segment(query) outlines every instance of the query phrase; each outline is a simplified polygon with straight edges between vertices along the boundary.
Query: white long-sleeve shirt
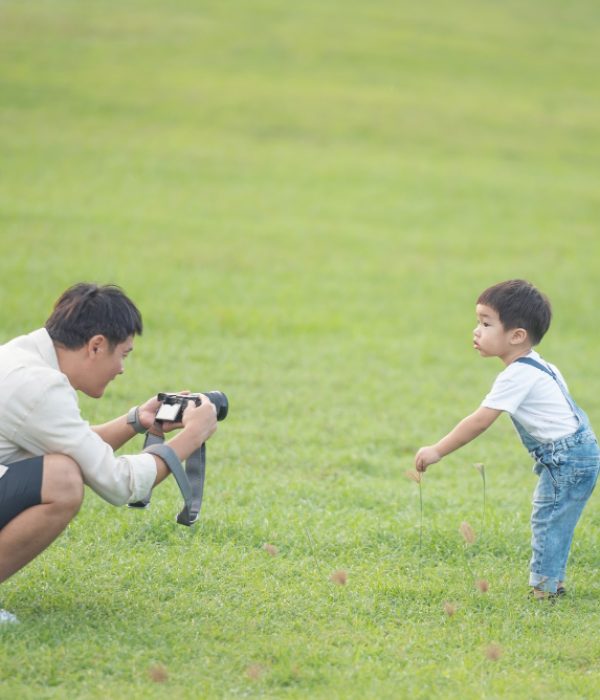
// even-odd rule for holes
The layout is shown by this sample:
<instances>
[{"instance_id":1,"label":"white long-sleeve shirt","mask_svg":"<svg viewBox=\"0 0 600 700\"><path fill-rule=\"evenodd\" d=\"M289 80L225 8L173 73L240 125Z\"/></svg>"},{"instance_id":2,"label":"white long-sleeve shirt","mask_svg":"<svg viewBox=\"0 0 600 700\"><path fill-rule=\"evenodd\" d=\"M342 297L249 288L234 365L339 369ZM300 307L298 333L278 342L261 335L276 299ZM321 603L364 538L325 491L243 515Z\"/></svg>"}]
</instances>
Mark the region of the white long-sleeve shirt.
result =
<instances>
[{"instance_id":1,"label":"white long-sleeve shirt","mask_svg":"<svg viewBox=\"0 0 600 700\"><path fill-rule=\"evenodd\" d=\"M156 478L156 463L153 456L145 453L128 456L115 456L112 447L101 439L81 416L76 393L65 374L61 372L53 343L46 329L42 328L0 346L0 479L6 470L1 466L29 457L61 453L72 458L80 467L84 482L109 503L119 505L144 499L150 491Z\"/></svg>"}]
</instances>

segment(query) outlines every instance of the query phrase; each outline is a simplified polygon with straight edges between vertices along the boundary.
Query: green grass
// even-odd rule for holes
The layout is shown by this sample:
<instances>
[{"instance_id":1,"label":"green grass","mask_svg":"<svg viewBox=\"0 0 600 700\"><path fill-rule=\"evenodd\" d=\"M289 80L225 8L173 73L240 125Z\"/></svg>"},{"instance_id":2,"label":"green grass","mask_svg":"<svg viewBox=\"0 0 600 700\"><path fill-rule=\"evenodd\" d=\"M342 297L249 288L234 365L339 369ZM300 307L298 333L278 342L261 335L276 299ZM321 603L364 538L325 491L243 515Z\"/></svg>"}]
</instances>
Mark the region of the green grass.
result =
<instances>
[{"instance_id":1,"label":"green grass","mask_svg":"<svg viewBox=\"0 0 600 700\"><path fill-rule=\"evenodd\" d=\"M223 389L231 399L231 413L209 445L207 486L201 520L191 531L173 523L181 501L173 483L159 488L147 513L112 508L88 491L81 513L52 548L0 588L0 603L18 614L22 625L0 631L0 698L25 698L592 698L600 681L598 551L599 499L591 500L576 535L569 576L570 597L551 607L526 600L529 504L535 477L508 420L428 472L423 483L424 529L419 557L419 488L404 475L418 446L431 442L478 405L501 366L480 360L470 348L475 299L484 286L517 275L536 282L552 299L556 320L539 350L562 369L575 396L598 427L597 261L600 251L598 42L600 17L593 1L428 2L255 2L3 0L0 11L0 341L40 326L63 288L80 279L119 283L140 304L146 327L126 370L100 403L81 397L85 418L100 423L164 388ZM466 552L457 527L467 519L480 537ZM482 530L482 488L474 462L486 464L486 525ZM497 662L484 654L492 642L504 650ZM336 570L347 571L346 586L329 581ZM489 593L476 591L474 577L489 580ZM458 605L454 616L444 614L445 601ZM274 558L262 548L267 541L279 549Z\"/></svg>"}]
</instances>

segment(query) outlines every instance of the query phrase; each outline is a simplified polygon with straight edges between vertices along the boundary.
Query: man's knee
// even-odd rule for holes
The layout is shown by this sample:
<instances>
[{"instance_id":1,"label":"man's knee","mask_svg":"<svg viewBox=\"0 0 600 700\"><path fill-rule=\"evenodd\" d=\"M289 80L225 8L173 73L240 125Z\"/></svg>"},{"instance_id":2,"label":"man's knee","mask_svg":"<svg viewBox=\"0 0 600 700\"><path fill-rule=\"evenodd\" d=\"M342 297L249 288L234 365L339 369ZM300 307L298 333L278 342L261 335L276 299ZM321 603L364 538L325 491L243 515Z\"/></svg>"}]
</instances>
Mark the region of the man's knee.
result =
<instances>
[{"instance_id":1,"label":"man's knee","mask_svg":"<svg viewBox=\"0 0 600 700\"><path fill-rule=\"evenodd\" d=\"M44 467L42 485L42 503L54 503L68 509L72 509L74 514L79 510L84 496L83 478L78 464L68 456L62 455L50 455L44 457Z\"/></svg>"}]
</instances>

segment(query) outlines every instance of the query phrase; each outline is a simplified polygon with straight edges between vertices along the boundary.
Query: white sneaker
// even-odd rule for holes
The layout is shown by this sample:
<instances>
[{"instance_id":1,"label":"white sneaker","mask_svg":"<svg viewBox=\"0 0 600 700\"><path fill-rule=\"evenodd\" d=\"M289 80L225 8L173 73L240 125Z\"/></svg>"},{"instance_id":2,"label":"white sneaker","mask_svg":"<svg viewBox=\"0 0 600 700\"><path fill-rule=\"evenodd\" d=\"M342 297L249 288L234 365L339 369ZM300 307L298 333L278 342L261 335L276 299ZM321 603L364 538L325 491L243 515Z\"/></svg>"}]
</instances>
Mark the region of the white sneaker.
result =
<instances>
[{"instance_id":1,"label":"white sneaker","mask_svg":"<svg viewBox=\"0 0 600 700\"><path fill-rule=\"evenodd\" d=\"M6 623L18 623L19 621L15 615L3 609L0 609L0 625Z\"/></svg>"}]
</instances>

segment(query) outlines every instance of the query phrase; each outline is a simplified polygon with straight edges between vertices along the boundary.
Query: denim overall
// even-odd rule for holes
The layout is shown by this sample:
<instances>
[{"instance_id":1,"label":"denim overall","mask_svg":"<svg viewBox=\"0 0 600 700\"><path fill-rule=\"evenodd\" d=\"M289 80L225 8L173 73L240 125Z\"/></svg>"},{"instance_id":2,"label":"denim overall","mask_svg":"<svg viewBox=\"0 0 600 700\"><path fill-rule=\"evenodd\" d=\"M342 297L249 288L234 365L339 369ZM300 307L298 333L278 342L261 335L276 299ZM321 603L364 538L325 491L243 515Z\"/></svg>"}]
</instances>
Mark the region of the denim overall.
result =
<instances>
[{"instance_id":1,"label":"denim overall","mask_svg":"<svg viewBox=\"0 0 600 700\"><path fill-rule=\"evenodd\" d=\"M548 374L556 381L577 419L578 427L574 433L552 442L542 443L528 433L515 419L511 417L524 445L535 460L534 471L540 477L533 496L533 506L531 518L532 542L532 557L530 565L530 585L555 594L559 582L564 582L567 561L575 527L586 503L594 489L600 468L600 453L595 435L586 414L574 402L564 385L550 368L531 358L522 357L515 361L531 365Z\"/></svg>"}]
</instances>

